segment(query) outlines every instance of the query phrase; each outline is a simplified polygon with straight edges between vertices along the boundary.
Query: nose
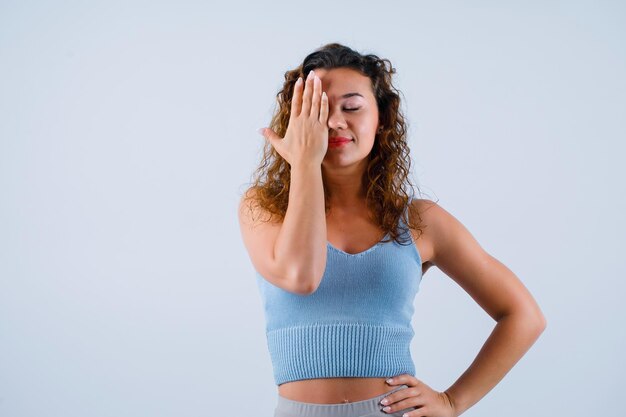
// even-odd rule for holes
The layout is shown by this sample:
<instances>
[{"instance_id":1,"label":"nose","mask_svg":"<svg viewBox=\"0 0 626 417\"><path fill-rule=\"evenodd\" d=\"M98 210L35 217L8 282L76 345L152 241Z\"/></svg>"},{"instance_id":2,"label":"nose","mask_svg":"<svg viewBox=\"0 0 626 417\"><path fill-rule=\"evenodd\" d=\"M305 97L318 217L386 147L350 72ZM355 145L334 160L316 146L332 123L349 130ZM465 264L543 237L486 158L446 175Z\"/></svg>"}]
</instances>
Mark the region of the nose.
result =
<instances>
[{"instance_id":1,"label":"nose","mask_svg":"<svg viewBox=\"0 0 626 417\"><path fill-rule=\"evenodd\" d=\"M333 110L329 107L328 124L329 128L334 130L347 129L347 124L340 110Z\"/></svg>"}]
</instances>

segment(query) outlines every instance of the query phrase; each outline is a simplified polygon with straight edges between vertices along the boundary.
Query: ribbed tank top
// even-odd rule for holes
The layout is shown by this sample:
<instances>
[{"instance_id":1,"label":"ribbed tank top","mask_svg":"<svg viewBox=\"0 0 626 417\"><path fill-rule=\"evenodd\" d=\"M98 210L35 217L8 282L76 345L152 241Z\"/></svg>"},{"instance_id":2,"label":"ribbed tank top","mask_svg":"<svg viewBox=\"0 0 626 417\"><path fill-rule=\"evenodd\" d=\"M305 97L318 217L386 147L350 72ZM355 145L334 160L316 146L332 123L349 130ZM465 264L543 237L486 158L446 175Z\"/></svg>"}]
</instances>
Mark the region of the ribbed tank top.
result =
<instances>
[{"instance_id":1,"label":"ribbed tank top","mask_svg":"<svg viewBox=\"0 0 626 417\"><path fill-rule=\"evenodd\" d=\"M272 363L275 385L302 379L339 377L388 377L404 373L415 376L415 368L410 351L410 344L415 332L410 324L414 311L413 303L422 278L422 260L408 228L400 229L410 241L402 244L395 241L383 242L389 234L371 248L356 254L350 254L334 247L327 241L327 263L321 283L313 294L300 295L286 291L274 285L256 271L257 282L263 303L266 322L266 340Z\"/></svg>"}]
</instances>

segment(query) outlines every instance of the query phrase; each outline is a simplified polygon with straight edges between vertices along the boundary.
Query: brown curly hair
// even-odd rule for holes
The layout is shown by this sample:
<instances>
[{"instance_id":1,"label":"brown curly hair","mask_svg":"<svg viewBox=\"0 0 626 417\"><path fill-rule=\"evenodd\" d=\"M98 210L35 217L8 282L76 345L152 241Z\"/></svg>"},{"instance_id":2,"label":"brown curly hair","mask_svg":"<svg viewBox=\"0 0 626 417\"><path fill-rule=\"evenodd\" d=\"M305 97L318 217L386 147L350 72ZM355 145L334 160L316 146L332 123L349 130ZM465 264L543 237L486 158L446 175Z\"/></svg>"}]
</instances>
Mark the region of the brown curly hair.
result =
<instances>
[{"instance_id":1,"label":"brown curly hair","mask_svg":"<svg viewBox=\"0 0 626 417\"><path fill-rule=\"evenodd\" d=\"M382 59L373 54L363 55L346 46L336 43L329 43L308 54L301 65L284 73L285 79L282 90L277 93L277 110L272 117L269 127L280 137L284 137L290 117L291 103L295 83L300 76L304 79L312 69L351 68L370 78L379 113L379 124L383 130L376 134L374 145L368 157L368 165L362 180L366 193L366 203L369 209L374 215L374 221L390 236L390 240L395 240L401 244L407 242L400 237L408 230L398 232L396 228L407 207L412 213L404 218L404 224L423 233L420 215L415 206L409 204L413 185L409 178L411 164L409 147L407 141L407 124L400 108L400 92L392 84L392 75L397 72L388 59ZM275 214L281 222L287 210L290 185L290 165L278 154L269 141L266 141L261 162L253 174L253 181L248 191L255 190L253 196L246 192L243 200L253 200L272 218ZM324 187L326 215L329 210L327 189ZM409 218L418 219L418 222L409 222Z\"/></svg>"}]
</instances>

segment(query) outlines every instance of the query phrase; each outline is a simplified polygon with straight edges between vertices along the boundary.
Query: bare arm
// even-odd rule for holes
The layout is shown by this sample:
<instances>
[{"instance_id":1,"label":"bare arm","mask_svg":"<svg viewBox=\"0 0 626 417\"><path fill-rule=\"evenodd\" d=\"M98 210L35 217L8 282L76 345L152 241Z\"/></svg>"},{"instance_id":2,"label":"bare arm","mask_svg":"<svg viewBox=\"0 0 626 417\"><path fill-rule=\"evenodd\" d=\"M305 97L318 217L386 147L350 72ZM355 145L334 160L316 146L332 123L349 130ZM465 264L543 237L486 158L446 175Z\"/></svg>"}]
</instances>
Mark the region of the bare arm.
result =
<instances>
[{"instance_id":1,"label":"bare arm","mask_svg":"<svg viewBox=\"0 0 626 417\"><path fill-rule=\"evenodd\" d=\"M326 263L326 227L324 197L320 164L316 168L311 165L294 168L291 172L291 182L287 209L283 220L276 219L261 208L256 200L256 189L249 189L239 203L239 220L242 237L252 263L261 276L273 284L287 291L301 295L306 295L315 291L321 281Z\"/></svg>"},{"instance_id":2,"label":"bare arm","mask_svg":"<svg viewBox=\"0 0 626 417\"><path fill-rule=\"evenodd\" d=\"M326 266L327 243L325 206L321 169L320 164L293 166L291 170L291 181L288 206L283 223L274 246L274 256L277 263L287 265L296 284L305 294L315 291L320 283Z\"/></svg>"},{"instance_id":3,"label":"bare arm","mask_svg":"<svg viewBox=\"0 0 626 417\"><path fill-rule=\"evenodd\" d=\"M429 212L429 224L433 224L434 248L434 256L433 263L465 290L497 323L493 331L468 369L445 392L453 403L456 416L460 415L486 395L510 370L532 346L546 327L546 320L531 294L511 270L486 252L482 248L470 233L456 218L436 204Z\"/></svg>"}]
</instances>

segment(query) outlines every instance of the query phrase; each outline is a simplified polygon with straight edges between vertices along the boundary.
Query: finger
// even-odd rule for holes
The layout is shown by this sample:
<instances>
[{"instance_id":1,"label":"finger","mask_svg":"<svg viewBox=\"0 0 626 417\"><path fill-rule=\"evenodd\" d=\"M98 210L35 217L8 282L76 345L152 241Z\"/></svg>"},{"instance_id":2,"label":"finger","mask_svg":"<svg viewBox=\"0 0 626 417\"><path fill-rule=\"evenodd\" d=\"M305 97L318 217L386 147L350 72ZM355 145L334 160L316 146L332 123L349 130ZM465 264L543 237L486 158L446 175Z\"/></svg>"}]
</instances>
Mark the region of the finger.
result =
<instances>
[{"instance_id":1,"label":"finger","mask_svg":"<svg viewBox=\"0 0 626 417\"><path fill-rule=\"evenodd\" d=\"M405 417L426 417L431 415L428 410L423 407L415 407L411 406L413 407L409 407L406 409L401 409L397 412L403 412L402 416Z\"/></svg>"},{"instance_id":2,"label":"finger","mask_svg":"<svg viewBox=\"0 0 626 417\"><path fill-rule=\"evenodd\" d=\"M302 99L302 106L300 114L306 117L308 117L310 113L311 103L312 90L314 78L314 72L315 71L311 70L308 75L305 83L303 96Z\"/></svg>"},{"instance_id":3,"label":"finger","mask_svg":"<svg viewBox=\"0 0 626 417\"><path fill-rule=\"evenodd\" d=\"M292 97L291 108L291 117L295 117L299 116L302 102L302 90L303 82L302 77L299 77L294 86L294 89Z\"/></svg>"},{"instance_id":4,"label":"finger","mask_svg":"<svg viewBox=\"0 0 626 417\"><path fill-rule=\"evenodd\" d=\"M264 137L274 148L278 148L280 145L280 139L281 139L272 129L268 128L260 129L259 130L263 132L261 133Z\"/></svg>"},{"instance_id":5,"label":"finger","mask_svg":"<svg viewBox=\"0 0 626 417\"><path fill-rule=\"evenodd\" d=\"M383 407L382 410L389 415L391 414L396 415L400 415L398 413L403 412L402 416L413 417L420 417L429 415L427 414L420 414L417 412L421 411L422 413L426 410L422 406L418 406L415 402L410 402L410 400L406 400L395 405ZM414 411L418 409L420 411Z\"/></svg>"},{"instance_id":6,"label":"finger","mask_svg":"<svg viewBox=\"0 0 626 417\"><path fill-rule=\"evenodd\" d=\"M401 411L410 411L416 409L410 407L423 406L424 400L418 396L421 394L416 394L408 389L400 390L400 395L396 395L396 393L391 394L381 400L381 405L383 405L383 411L389 414Z\"/></svg>"},{"instance_id":7,"label":"finger","mask_svg":"<svg viewBox=\"0 0 626 417\"><path fill-rule=\"evenodd\" d=\"M380 403L388 406L393 404L401 400L410 396L412 391L406 391L409 387L404 384L396 388L394 388L393 392L387 395L381 399Z\"/></svg>"},{"instance_id":8,"label":"finger","mask_svg":"<svg viewBox=\"0 0 626 417\"><path fill-rule=\"evenodd\" d=\"M400 374L386 380L386 382L390 385L404 384L412 386L414 386L418 385L420 381L415 377L409 374Z\"/></svg>"},{"instance_id":9,"label":"finger","mask_svg":"<svg viewBox=\"0 0 626 417\"><path fill-rule=\"evenodd\" d=\"M328 112L329 110L328 98L325 92L322 92L320 111L319 122L325 126L327 125Z\"/></svg>"},{"instance_id":10,"label":"finger","mask_svg":"<svg viewBox=\"0 0 626 417\"><path fill-rule=\"evenodd\" d=\"M312 98L311 103L310 117L314 120L318 120L319 116L319 112L321 95L321 80L316 75L314 78L314 85Z\"/></svg>"}]
</instances>

